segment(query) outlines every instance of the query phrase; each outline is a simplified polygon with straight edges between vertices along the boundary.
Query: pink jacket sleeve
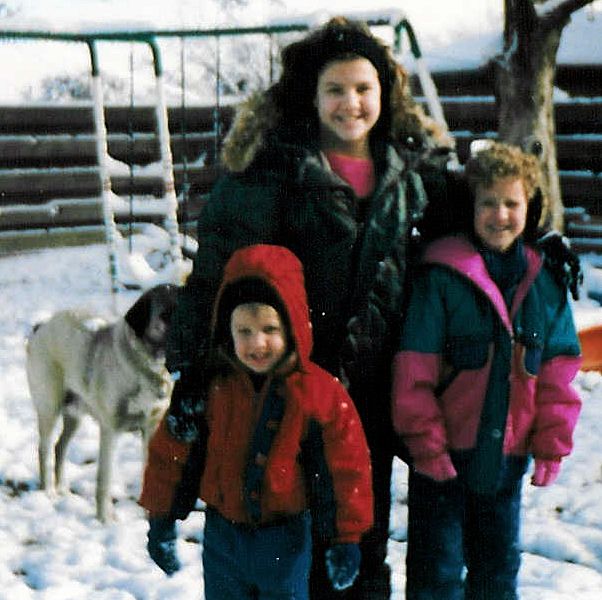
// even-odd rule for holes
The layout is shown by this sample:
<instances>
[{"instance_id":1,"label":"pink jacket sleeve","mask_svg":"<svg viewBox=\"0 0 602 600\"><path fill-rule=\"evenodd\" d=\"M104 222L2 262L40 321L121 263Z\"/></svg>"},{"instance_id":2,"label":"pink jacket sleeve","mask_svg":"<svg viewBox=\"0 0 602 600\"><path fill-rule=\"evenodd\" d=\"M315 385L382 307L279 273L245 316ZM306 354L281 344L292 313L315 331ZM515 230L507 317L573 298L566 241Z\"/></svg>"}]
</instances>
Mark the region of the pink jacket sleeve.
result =
<instances>
[{"instance_id":1,"label":"pink jacket sleeve","mask_svg":"<svg viewBox=\"0 0 602 600\"><path fill-rule=\"evenodd\" d=\"M392 414L394 427L397 433L402 436L411 454L414 459L434 458L447 453L447 439L443 415L436 400L435 391L440 375L440 355L433 353L421 353L413 351L403 351L396 354L393 364L393 391Z\"/></svg>"},{"instance_id":2,"label":"pink jacket sleeve","mask_svg":"<svg viewBox=\"0 0 602 600\"><path fill-rule=\"evenodd\" d=\"M573 446L573 433L581 408L581 399L571 384L581 364L581 358L570 356L557 356L543 364L539 375L536 396L536 417L534 425L531 451L536 458L557 459L570 454Z\"/></svg>"}]
</instances>

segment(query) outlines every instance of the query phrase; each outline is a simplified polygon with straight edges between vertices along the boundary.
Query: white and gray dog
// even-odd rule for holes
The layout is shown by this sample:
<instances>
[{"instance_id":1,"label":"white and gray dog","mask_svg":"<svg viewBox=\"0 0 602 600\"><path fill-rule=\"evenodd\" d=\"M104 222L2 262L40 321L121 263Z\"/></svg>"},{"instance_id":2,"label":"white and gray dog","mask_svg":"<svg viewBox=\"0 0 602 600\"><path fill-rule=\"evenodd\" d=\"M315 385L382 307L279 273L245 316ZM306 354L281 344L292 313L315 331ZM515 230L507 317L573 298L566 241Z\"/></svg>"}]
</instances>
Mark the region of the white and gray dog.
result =
<instances>
[{"instance_id":1,"label":"white and gray dog","mask_svg":"<svg viewBox=\"0 0 602 600\"><path fill-rule=\"evenodd\" d=\"M163 284L155 287L144 293L123 318L108 323L94 315L73 310L58 312L47 321L35 327L28 341L26 370L32 399L38 417L40 485L42 489L51 490L61 486L66 449L84 414L89 414L98 422L100 429L100 443L96 495L97 517L105 522L111 513L110 485L113 453L116 435L124 431L142 431L145 458L149 439L167 408L173 384L165 367L165 346L172 313L176 302L177 286ZM51 447L55 425L62 414L62 431L54 448L54 479L52 471Z\"/></svg>"}]
</instances>

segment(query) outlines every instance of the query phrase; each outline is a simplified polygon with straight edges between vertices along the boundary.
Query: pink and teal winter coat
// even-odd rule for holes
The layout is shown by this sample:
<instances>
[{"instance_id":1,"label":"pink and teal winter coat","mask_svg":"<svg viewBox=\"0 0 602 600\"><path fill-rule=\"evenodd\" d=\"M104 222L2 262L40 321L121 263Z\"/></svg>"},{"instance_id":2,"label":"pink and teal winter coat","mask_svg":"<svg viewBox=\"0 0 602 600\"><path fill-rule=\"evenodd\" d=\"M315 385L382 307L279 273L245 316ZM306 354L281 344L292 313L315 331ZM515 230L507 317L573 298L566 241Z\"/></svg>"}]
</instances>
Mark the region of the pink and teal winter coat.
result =
<instances>
[{"instance_id":1,"label":"pink and teal winter coat","mask_svg":"<svg viewBox=\"0 0 602 600\"><path fill-rule=\"evenodd\" d=\"M394 358L393 411L394 427L405 441L414 460L439 460L449 463L449 452L473 449L484 440L497 440L500 455L532 455L538 459L557 460L571 453L573 432L582 404L571 383L580 365L580 350L566 291L560 288L534 248L525 245L527 269L517 289L509 312L498 288L489 275L481 255L465 237L441 238L428 246L413 284L399 351ZM489 406L489 419L483 419L484 406Z\"/></svg>"}]
</instances>

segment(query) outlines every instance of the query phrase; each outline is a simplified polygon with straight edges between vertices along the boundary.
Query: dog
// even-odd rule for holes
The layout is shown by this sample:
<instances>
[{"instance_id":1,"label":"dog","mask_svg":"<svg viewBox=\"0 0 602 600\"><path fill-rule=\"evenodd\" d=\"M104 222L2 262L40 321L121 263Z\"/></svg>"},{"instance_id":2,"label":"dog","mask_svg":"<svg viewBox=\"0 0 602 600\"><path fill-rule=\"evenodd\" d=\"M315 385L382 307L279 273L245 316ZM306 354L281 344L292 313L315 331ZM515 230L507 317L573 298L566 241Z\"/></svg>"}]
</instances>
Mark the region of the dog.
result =
<instances>
[{"instance_id":1,"label":"dog","mask_svg":"<svg viewBox=\"0 0 602 600\"><path fill-rule=\"evenodd\" d=\"M37 414L39 441L38 448L40 487L50 492L61 488L66 450L84 414L90 414L100 425L100 439L96 494L96 514L101 523L108 520L112 506L110 495L111 468L116 436L121 432L141 430L143 439L144 465L149 440L168 406L173 385L165 364L165 349L170 321L177 299L177 286L162 284L147 290L122 317L111 323L77 310L67 310L56 313L47 321L36 326L27 342L26 369L31 398ZM54 448L54 478L51 466L51 450L54 428L62 415L62 430Z\"/></svg>"}]
</instances>

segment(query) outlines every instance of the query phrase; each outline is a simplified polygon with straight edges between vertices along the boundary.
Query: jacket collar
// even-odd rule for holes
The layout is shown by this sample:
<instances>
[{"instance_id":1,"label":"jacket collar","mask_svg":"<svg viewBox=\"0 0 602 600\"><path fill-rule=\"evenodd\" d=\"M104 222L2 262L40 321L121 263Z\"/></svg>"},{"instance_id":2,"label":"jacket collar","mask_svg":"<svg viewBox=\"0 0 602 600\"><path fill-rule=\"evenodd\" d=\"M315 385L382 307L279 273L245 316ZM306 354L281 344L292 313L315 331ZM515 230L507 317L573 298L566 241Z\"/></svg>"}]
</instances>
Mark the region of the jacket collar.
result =
<instances>
[{"instance_id":1,"label":"jacket collar","mask_svg":"<svg viewBox=\"0 0 602 600\"><path fill-rule=\"evenodd\" d=\"M438 264L446 266L470 280L491 302L507 330L512 335L512 321L540 270L542 265L542 258L534 249L526 245L525 250L527 261L527 268L514 296L510 312L508 312L504 299L499 289L490 277L483 259L481 255L465 236L451 236L437 240L428 246L423 257L423 262L429 264Z\"/></svg>"},{"instance_id":2,"label":"jacket collar","mask_svg":"<svg viewBox=\"0 0 602 600\"><path fill-rule=\"evenodd\" d=\"M328 163L326 156L318 149L301 149L297 146L296 153L299 166L297 172L298 183L307 186L318 186L338 184L350 187L333 172ZM406 163L392 145L385 145L381 154L382 159L376 158L376 163L383 162L380 167L381 175L377 180L378 185L374 192L375 197L379 195L392 184L397 182L406 168ZM288 150L283 146L280 156Z\"/></svg>"}]
</instances>

